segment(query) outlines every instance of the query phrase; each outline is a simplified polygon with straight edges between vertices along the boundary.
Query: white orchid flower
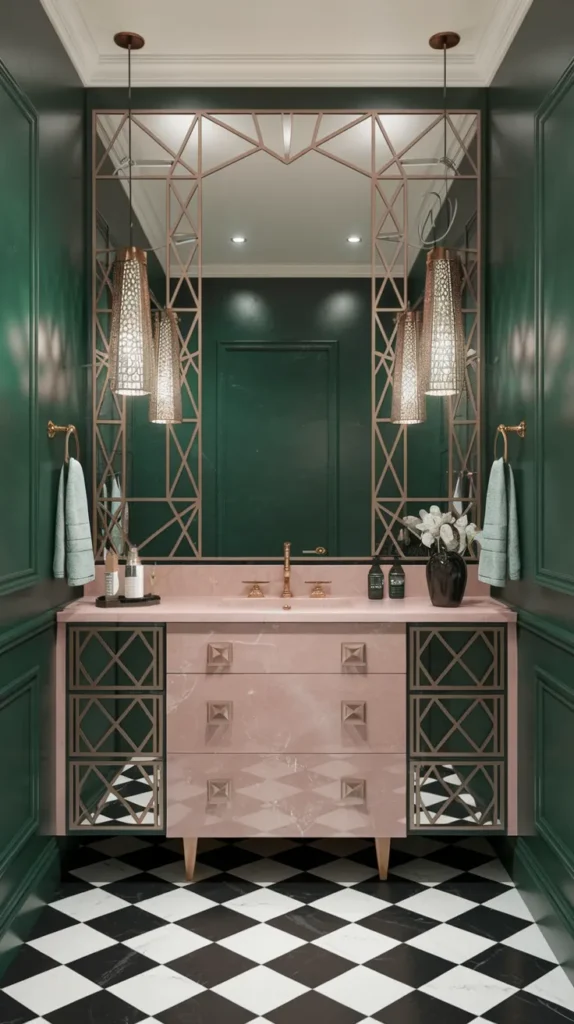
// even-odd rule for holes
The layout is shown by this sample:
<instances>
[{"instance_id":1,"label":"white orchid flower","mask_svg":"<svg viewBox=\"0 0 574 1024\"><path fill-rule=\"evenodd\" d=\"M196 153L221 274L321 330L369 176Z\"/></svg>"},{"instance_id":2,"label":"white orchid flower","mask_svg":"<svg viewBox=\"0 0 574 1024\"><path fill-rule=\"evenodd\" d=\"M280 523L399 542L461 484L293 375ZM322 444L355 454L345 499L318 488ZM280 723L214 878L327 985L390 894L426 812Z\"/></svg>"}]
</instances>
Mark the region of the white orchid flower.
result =
<instances>
[{"instance_id":1,"label":"white orchid flower","mask_svg":"<svg viewBox=\"0 0 574 1024\"><path fill-rule=\"evenodd\" d=\"M440 538L444 545L447 551L454 551L458 546L458 540L451 525L444 523L440 528Z\"/></svg>"},{"instance_id":2,"label":"white orchid flower","mask_svg":"<svg viewBox=\"0 0 574 1024\"><path fill-rule=\"evenodd\" d=\"M421 541L426 547L431 548L436 542L436 536L429 531L422 533Z\"/></svg>"}]
</instances>

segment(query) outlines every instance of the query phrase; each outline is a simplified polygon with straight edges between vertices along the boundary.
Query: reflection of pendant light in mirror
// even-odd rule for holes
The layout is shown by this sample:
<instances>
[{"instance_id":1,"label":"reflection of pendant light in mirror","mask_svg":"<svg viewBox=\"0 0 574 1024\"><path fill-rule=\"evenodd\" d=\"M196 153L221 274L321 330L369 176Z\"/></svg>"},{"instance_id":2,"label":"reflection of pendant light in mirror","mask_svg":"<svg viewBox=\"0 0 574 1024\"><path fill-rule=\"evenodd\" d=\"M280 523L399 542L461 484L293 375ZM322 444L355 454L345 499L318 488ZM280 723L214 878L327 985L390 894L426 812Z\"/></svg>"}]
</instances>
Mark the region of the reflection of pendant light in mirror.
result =
<instances>
[{"instance_id":1,"label":"reflection of pendant light in mirror","mask_svg":"<svg viewBox=\"0 0 574 1024\"><path fill-rule=\"evenodd\" d=\"M427 256L423 322L423 342L425 365L425 392L430 395L454 395L462 390L464 383L465 344L462 311L462 277L460 261L457 253L435 244ZM446 32L433 35L429 41L431 48L443 51L443 160L445 171L445 206L447 200L449 163L447 152L447 51L459 44L460 38L455 32Z\"/></svg>"},{"instance_id":2,"label":"reflection of pendant light in mirror","mask_svg":"<svg viewBox=\"0 0 574 1024\"><path fill-rule=\"evenodd\" d=\"M180 348L176 314L169 308L154 316L154 358L152 388L150 397L149 414L150 421L156 423L182 423L181 379L180 374Z\"/></svg>"},{"instance_id":3,"label":"reflection of pendant light in mirror","mask_svg":"<svg viewBox=\"0 0 574 1024\"><path fill-rule=\"evenodd\" d=\"M151 317L147 272L147 256L145 251L133 245L132 162L131 69L131 50L140 50L144 45L144 39L135 33L121 32L114 36L114 42L128 53L128 153L129 247L117 250L113 270L112 286L113 290L110 339L109 343L110 385L113 392L120 395L132 396L149 394L151 389L152 359L152 340Z\"/></svg>"},{"instance_id":4,"label":"reflection of pendant light in mirror","mask_svg":"<svg viewBox=\"0 0 574 1024\"><path fill-rule=\"evenodd\" d=\"M424 389L422 383L421 339L422 331L422 312L408 310L398 315L397 335L393 377L393 388L391 418L392 423L415 424L423 422L426 418L426 403Z\"/></svg>"}]
</instances>

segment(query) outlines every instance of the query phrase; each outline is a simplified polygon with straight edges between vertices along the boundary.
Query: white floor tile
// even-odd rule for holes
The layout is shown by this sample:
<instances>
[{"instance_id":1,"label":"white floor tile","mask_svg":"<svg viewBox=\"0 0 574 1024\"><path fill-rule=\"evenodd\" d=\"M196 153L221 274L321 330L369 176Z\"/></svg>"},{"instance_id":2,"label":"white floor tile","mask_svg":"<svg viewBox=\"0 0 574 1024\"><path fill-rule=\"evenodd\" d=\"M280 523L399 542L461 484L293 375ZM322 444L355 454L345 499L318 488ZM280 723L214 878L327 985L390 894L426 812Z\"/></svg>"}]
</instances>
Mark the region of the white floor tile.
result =
<instances>
[{"instance_id":1,"label":"white floor tile","mask_svg":"<svg viewBox=\"0 0 574 1024\"><path fill-rule=\"evenodd\" d=\"M365 963L400 944L399 941L355 923L353 923L312 941L312 944L349 960L357 964Z\"/></svg>"},{"instance_id":2,"label":"white floor tile","mask_svg":"<svg viewBox=\"0 0 574 1024\"><path fill-rule=\"evenodd\" d=\"M462 873L461 870L432 861L421 857L390 869L390 875L401 877L428 886L438 885L451 879Z\"/></svg>"},{"instance_id":3,"label":"white floor tile","mask_svg":"<svg viewBox=\"0 0 574 1024\"><path fill-rule=\"evenodd\" d=\"M230 874L259 885L271 885L289 878L300 873L300 869L294 868L272 859L268 858L260 858L262 859L252 861L242 866L229 870Z\"/></svg>"},{"instance_id":4,"label":"white floor tile","mask_svg":"<svg viewBox=\"0 0 574 1024\"><path fill-rule=\"evenodd\" d=\"M126 862L115 858L110 858L73 870L69 873L92 885L98 887L106 885L129 878L137 874L141 874L141 869L132 866Z\"/></svg>"},{"instance_id":5,"label":"white floor tile","mask_svg":"<svg viewBox=\"0 0 574 1024\"><path fill-rule=\"evenodd\" d=\"M86 924L78 924L43 936L27 944L62 964L67 964L84 956L92 954L116 944L116 940L112 939Z\"/></svg>"},{"instance_id":6,"label":"white floor tile","mask_svg":"<svg viewBox=\"0 0 574 1024\"><path fill-rule=\"evenodd\" d=\"M107 991L113 994L143 1012L158 1014L204 991L204 987L164 966L160 965L148 971L109 987Z\"/></svg>"},{"instance_id":7,"label":"white floor tile","mask_svg":"<svg viewBox=\"0 0 574 1024\"><path fill-rule=\"evenodd\" d=\"M477 955L494 945L494 941L448 924L441 924L407 941L407 944L450 961L456 964L460 964Z\"/></svg>"},{"instance_id":8,"label":"white floor tile","mask_svg":"<svg viewBox=\"0 0 574 1024\"><path fill-rule=\"evenodd\" d=\"M45 1015L71 1003L99 991L99 986L78 974L66 966L60 966L17 983L4 989L6 993L36 1014Z\"/></svg>"},{"instance_id":9,"label":"white floor tile","mask_svg":"<svg viewBox=\"0 0 574 1024\"><path fill-rule=\"evenodd\" d=\"M467 899L429 887L424 891L416 894L402 901L398 905L409 911L443 922L448 921L457 916L475 908L477 904Z\"/></svg>"},{"instance_id":10,"label":"white floor tile","mask_svg":"<svg viewBox=\"0 0 574 1024\"><path fill-rule=\"evenodd\" d=\"M350 922L358 921L390 906L390 903L351 888L346 888L321 898L311 904L313 908L338 917Z\"/></svg>"},{"instance_id":11,"label":"white floor tile","mask_svg":"<svg viewBox=\"0 0 574 1024\"><path fill-rule=\"evenodd\" d=\"M547 960L552 963L557 964L556 957L540 929L536 924L532 924L506 939L501 942L503 944L540 958Z\"/></svg>"},{"instance_id":12,"label":"white floor tile","mask_svg":"<svg viewBox=\"0 0 574 1024\"><path fill-rule=\"evenodd\" d=\"M261 1016L309 991L307 987L301 984L275 972L264 966L258 966L219 985L214 987L213 991L252 1012Z\"/></svg>"},{"instance_id":13,"label":"white floor tile","mask_svg":"<svg viewBox=\"0 0 574 1024\"><path fill-rule=\"evenodd\" d=\"M148 873L162 880L180 886L188 886L192 884L185 876L185 865L183 859L180 859L157 868L151 869ZM193 883L207 879L222 873L219 869L213 868L202 862L196 861Z\"/></svg>"},{"instance_id":14,"label":"white floor tile","mask_svg":"<svg viewBox=\"0 0 574 1024\"><path fill-rule=\"evenodd\" d=\"M339 885L354 885L373 877L377 875L377 869L343 858L341 858L320 866L316 868L310 869L309 873L332 882Z\"/></svg>"},{"instance_id":15,"label":"white floor tile","mask_svg":"<svg viewBox=\"0 0 574 1024\"><path fill-rule=\"evenodd\" d=\"M150 846L151 844L145 841L129 836L113 836L89 844L92 849L108 857L117 857L129 854Z\"/></svg>"},{"instance_id":16,"label":"white floor tile","mask_svg":"<svg viewBox=\"0 0 574 1024\"><path fill-rule=\"evenodd\" d=\"M195 951L211 943L210 941L176 924L169 924L127 940L123 944L155 961L160 964L165 964L179 957Z\"/></svg>"},{"instance_id":17,"label":"white floor tile","mask_svg":"<svg viewBox=\"0 0 574 1024\"><path fill-rule=\"evenodd\" d=\"M519 991L516 987L499 981L486 975L474 971L464 966L459 965L422 986L420 990L428 995L455 1006L470 1013L482 1014L487 1012L504 1000Z\"/></svg>"},{"instance_id":18,"label":"white floor tile","mask_svg":"<svg viewBox=\"0 0 574 1024\"><path fill-rule=\"evenodd\" d=\"M528 986L524 990L541 999L554 1003L574 1013L574 988L562 967L557 967Z\"/></svg>"},{"instance_id":19,"label":"white floor tile","mask_svg":"<svg viewBox=\"0 0 574 1024\"><path fill-rule=\"evenodd\" d=\"M108 892L103 888L94 888L84 892L58 900L51 904L53 908L62 912L81 922L85 922L130 906L128 902L119 898Z\"/></svg>"},{"instance_id":20,"label":"white floor tile","mask_svg":"<svg viewBox=\"0 0 574 1024\"><path fill-rule=\"evenodd\" d=\"M533 921L532 915L517 889L513 887L507 891L492 899L484 903L483 906L505 913L512 915L524 920Z\"/></svg>"},{"instance_id":21,"label":"white floor tile","mask_svg":"<svg viewBox=\"0 0 574 1024\"><path fill-rule=\"evenodd\" d=\"M363 966L358 966L318 987L316 991L355 1010L368 1016L377 1012L386 1006L413 991L412 987L404 984Z\"/></svg>"},{"instance_id":22,"label":"white floor tile","mask_svg":"<svg viewBox=\"0 0 574 1024\"><path fill-rule=\"evenodd\" d=\"M495 859L473 869L471 869L471 873L487 879L511 886L513 886L512 880L506 871L501 862Z\"/></svg>"},{"instance_id":23,"label":"white floor tile","mask_svg":"<svg viewBox=\"0 0 574 1024\"><path fill-rule=\"evenodd\" d=\"M190 890L184 889L178 889L138 902L138 908L155 915L169 922L174 922L209 909L217 904L213 901L199 895Z\"/></svg>"},{"instance_id":24,"label":"white floor tile","mask_svg":"<svg viewBox=\"0 0 574 1024\"><path fill-rule=\"evenodd\" d=\"M216 944L226 948L259 964L264 964L301 946L305 945L305 941L279 929L265 924L259 924L221 940Z\"/></svg>"},{"instance_id":25,"label":"white floor tile","mask_svg":"<svg viewBox=\"0 0 574 1024\"><path fill-rule=\"evenodd\" d=\"M261 922L267 921L292 911L303 905L302 902L285 896L267 888L262 888L254 892L237 897L227 902L224 906Z\"/></svg>"}]
</instances>

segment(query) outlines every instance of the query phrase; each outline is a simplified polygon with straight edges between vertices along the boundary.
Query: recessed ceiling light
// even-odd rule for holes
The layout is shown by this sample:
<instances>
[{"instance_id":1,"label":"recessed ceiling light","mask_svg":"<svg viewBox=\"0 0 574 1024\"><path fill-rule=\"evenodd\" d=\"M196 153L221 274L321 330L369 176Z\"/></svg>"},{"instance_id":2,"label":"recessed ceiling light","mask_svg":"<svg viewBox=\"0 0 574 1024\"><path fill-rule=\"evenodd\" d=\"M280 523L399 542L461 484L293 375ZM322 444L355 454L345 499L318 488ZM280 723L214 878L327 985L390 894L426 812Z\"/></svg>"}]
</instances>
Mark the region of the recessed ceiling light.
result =
<instances>
[{"instance_id":1,"label":"recessed ceiling light","mask_svg":"<svg viewBox=\"0 0 574 1024\"><path fill-rule=\"evenodd\" d=\"M359 244L362 240L361 236L354 234L349 236L348 235L347 241L351 244Z\"/></svg>"},{"instance_id":2,"label":"recessed ceiling light","mask_svg":"<svg viewBox=\"0 0 574 1024\"><path fill-rule=\"evenodd\" d=\"M240 235L236 235L231 237L231 241L235 244L240 245L244 244L246 242L246 238L244 236Z\"/></svg>"}]
</instances>

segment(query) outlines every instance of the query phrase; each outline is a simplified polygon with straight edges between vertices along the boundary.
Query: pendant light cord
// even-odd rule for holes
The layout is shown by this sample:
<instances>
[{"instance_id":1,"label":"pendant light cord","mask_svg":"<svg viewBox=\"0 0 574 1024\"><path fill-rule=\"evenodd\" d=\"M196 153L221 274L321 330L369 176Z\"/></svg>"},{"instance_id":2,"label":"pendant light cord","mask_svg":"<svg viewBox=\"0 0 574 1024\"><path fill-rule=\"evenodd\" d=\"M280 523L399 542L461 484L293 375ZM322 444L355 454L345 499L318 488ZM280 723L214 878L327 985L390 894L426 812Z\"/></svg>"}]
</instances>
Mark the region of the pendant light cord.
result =
<instances>
[{"instance_id":1,"label":"pendant light cord","mask_svg":"<svg viewBox=\"0 0 574 1024\"><path fill-rule=\"evenodd\" d=\"M131 43L129 43L127 48L128 52L128 149L129 171L129 210L130 214L129 225L129 240L130 250L133 246L133 216L132 193L132 99L131 76Z\"/></svg>"}]
</instances>

